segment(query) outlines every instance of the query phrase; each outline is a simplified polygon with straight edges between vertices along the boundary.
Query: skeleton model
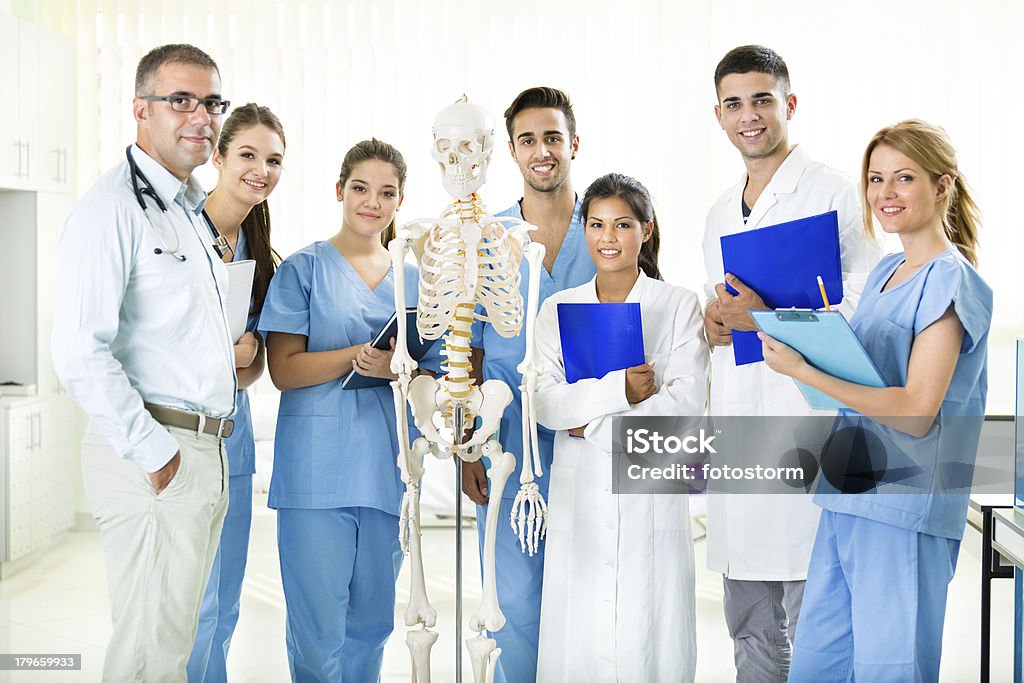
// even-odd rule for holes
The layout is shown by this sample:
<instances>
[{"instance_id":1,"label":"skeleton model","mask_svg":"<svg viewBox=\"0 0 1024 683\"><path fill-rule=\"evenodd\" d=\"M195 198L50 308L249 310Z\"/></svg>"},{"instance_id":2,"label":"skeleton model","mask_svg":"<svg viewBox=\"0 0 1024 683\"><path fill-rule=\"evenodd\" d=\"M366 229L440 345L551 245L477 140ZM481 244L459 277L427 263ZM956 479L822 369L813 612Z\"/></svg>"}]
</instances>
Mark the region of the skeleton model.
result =
<instances>
[{"instance_id":1,"label":"skeleton model","mask_svg":"<svg viewBox=\"0 0 1024 683\"><path fill-rule=\"evenodd\" d=\"M495 438L502 413L513 397L510 387L495 379L476 386L470 375L470 335L474 318L488 322L504 337L516 336L522 328L525 308L519 291L521 258L527 258L529 275L526 317L526 355L518 369L522 376L524 464L510 522L525 552L534 553L546 530L546 507L533 476L541 476L533 395L540 370L534 354L533 331L544 246L530 241L527 233L534 227L515 218L490 216L476 191L484 184L493 141L493 128L485 111L464 98L442 110L435 119L433 157L442 166L444 188L453 199L439 219L420 219L404 225L389 246L394 264L396 311L405 311L403 264L408 250L412 249L420 270L417 328L422 339L443 339L442 376L437 379L424 375L411 379L416 365L407 350L405 316L397 315L398 333L391 368L399 377L392 383L399 434L398 464L406 487L400 518L400 540L411 561L411 595L405 614L406 626L414 627L405 638L413 658L413 681L430 682L429 653L438 636L433 630L437 612L430 606L425 590L420 542L419 487L427 452L439 458L457 457L469 462L488 456L492 496L486 512L482 601L468 623L477 636L466 640L476 683L491 679L500 650L482 631L499 631L506 622L498 604L494 561L500 494L515 466L515 458ZM408 402L421 435L409 448ZM464 437L475 426L471 439Z\"/></svg>"}]
</instances>

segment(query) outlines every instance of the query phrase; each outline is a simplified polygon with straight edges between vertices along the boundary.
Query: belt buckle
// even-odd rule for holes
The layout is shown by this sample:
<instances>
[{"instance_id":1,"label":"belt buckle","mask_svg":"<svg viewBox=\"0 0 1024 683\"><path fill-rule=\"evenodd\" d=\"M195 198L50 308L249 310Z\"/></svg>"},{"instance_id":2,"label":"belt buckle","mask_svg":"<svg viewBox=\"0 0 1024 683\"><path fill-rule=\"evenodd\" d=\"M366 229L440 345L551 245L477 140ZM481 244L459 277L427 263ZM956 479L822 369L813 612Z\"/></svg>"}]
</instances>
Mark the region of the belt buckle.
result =
<instances>
[{"instance_id":1,"label":"belt buckle","mask_svg":"<svg viewBox=\"0 0 1024 683\"><path fill-rule=\"evenodd\" d=\"M225 438L223 434L227 424L228 420L227 418L222 418L219 423L216 436L219 438Z\"/></svg>"},{"instance_id":2,"label":"belt buckle","mask_svg":"<svg viewBox=\"0 0 1024 683\"><path fill-rule=\"evenodd\" d=\"M196 435L197 437L201 436L204 432L206 420L206 416L202 413L198 413L197 416L198 419L196 431Z\"/></svg>"}]
</instances>

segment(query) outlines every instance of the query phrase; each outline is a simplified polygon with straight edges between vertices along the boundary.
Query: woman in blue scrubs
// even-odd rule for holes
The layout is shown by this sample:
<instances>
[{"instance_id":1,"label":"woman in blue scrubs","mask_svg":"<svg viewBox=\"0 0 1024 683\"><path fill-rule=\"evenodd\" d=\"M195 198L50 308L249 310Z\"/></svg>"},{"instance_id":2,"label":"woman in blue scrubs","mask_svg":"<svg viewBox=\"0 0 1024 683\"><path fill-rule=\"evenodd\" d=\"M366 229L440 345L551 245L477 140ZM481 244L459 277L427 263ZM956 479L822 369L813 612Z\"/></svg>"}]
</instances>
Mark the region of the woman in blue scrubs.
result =
<instances>
[{"instance_id":1,"label":"woman in blue scrubs","mask_svg":"<svg viewBox=\"0 0 1024 683\"><path fill-rule=\"evenodd\" d=\"M229 504L210 578L200 609L196 639L187 667L188 681L226 682L226 660L231 638L238 619L242 583L246 565L252 511L252 476L255 471L255 448L247 388L261 376L264 368L264 350L261 341L254 333L272 276L280 259L270 245L270 217L267 199L280 180L285 147L285 138L281 121L267 108L250 103L234 110L224 123L212 160L219 172L218 183L209 196L205 209L210 219L227 239L231 249L223 258L227 262L251 259L256 263L248 329L235 345L235 360L238 389L233 433L225 441L229 471Z\"/></svg>"},{"instance_id":2,"label":"woman in blue scrubs","mask_svg":"<svg viewBox=\"0 0 1024 683\"><path fill-rule=\"evenodd\" d=\"M762 336L768 366L829 394L851 408L840 412L835 432L851 426L867 447L874 470L885 454L891 472L900 467L911 475L897 483L851 494L823 456L823 479L815 499L823 510L810 563L789 678L790 682L864 681L938 681L947 588L952 577L965 522L970 476L955 476L973 464L985 407L988 333L991 319L992 291L975 270L979 212L956 165L955 151L942 128L912 119L878 131L865 152L861 177L866 230L872 231L872 214L885 231L899 236L904 252L885 256L871 274L851 324L887 384L883 389L848 383L811 367L798 353L770 337Z\"/></svg>"},{"instance_id":3,"label":"woman in blue scrubs","mask_svg":"<svg viewBox=\"0 0 1024 683\"><path fill-rule=\"evenodd\" d=\"M398 448L392 390L388 386L343 391L339 379L355 368L362 375L391 379L391 352L372 349L369 343L395 311L391 256L384 245L394 236L396 212L402 201L407 166L397 150L384 142L371 140L358 143L345 156L335 191L343 213L341 230L328 240L312 244L283 261L272 283L258 327L267 336L268 362L272 379L282 393L275 440L275 459L268 505L278 510L278 543L287 613L287 648L293 681L367 682L379 680L384 643L392 631L396 581L402 558L399 542L399 513L403 488L396 462ZM414 267L406 266L407 301L415 301L417 277Z\"/></svg>"}]
</instances>

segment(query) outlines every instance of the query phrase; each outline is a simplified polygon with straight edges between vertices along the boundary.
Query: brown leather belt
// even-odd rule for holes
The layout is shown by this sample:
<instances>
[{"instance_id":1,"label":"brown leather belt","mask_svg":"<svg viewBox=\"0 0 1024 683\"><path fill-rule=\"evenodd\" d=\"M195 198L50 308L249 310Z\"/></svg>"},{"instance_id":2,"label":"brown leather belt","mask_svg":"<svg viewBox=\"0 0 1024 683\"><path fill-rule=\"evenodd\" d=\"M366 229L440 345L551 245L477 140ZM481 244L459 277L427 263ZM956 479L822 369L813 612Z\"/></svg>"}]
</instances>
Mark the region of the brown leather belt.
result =
<instances>
[{"instance_id":1,"label":"brown leather belt","mask_svg":"<svg viewBox=\"0 0 1024 683\"><path fill-rule=\"evenodd\" d=\"M225 418L214 418L199 414L168 407L144 403L145 408L157 422L165 426L176 427L223 438L229 438L233 432L234 424L233 419Z\"/></svg>"}]
</instances>

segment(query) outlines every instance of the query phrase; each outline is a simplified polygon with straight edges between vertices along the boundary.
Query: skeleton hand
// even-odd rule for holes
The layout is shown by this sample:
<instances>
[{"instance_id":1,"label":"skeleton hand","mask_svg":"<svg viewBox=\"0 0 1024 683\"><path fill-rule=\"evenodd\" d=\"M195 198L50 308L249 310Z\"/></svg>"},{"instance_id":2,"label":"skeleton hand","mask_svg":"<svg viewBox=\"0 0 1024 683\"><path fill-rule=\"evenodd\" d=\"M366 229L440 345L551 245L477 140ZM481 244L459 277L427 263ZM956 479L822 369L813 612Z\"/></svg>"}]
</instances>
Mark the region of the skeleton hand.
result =
<instances>
[{"instance_id":1,"label":"skeleton hand","mask_svg":"<svg viewBox=\"0 0 1024 683\"><path fill-rule=\"evenodd\" d=\"M390 367L395 347L395 341L393 337L390 341L390 350L384 350L373 348L369 343L364 345L357 354L352 365L356 373L365 376L392 380L397 379L397 374L392 372Z\"/></svg>"},{"instance_id":2,"label":"skeleton hand","mask_svg":"<svg viewBox=\"0 0 1024 683\"><path fill-rule=\"evenodd\" d=\"M532 482L522 485L513 503L510 518L512 528L518 535L523 553L528 551L531 556L539 549L539 543L546 536L546 527L547 507L536 483Z\"/></svg>"},{"instance_id":3,"label":"skeleton hand","mask_svg":"<svg viewBox=\"0 0 1024 683\"><path fill-rule=\"evenodd\" d=\"M416 517L418 505L418 485L414 484L408 484L401 501L399 533L400 547L404 554L409 554L409 549L410 535L419 533Z\"/></svg>"}]
</instances>

